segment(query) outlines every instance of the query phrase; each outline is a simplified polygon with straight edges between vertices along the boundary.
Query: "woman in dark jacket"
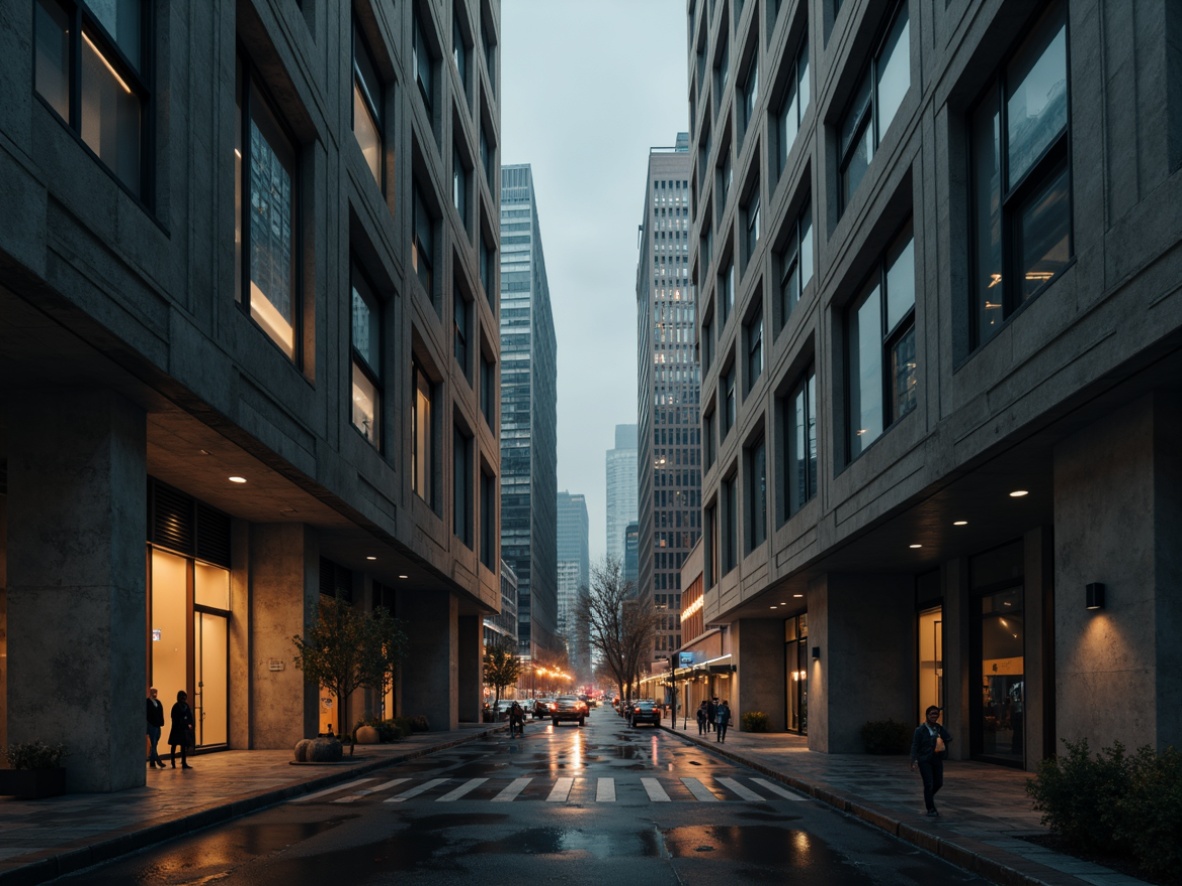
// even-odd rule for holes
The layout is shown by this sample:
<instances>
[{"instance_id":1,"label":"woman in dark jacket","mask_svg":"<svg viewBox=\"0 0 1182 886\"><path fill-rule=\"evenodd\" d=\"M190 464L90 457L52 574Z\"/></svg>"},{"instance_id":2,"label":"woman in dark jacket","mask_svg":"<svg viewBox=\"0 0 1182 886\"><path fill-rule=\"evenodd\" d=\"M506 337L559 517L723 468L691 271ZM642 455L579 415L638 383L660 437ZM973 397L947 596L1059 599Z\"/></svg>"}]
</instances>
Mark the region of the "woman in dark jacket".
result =
<instances>
[{"instance_id":1,"label":"woman in dark jacket","mask_svg":"<svg viewBox=\"0 0 1182 886\"><path fill-rule=\"evenodd\" d=\"M187 703L187 693L182 690L177 692L177 701L172 708L170 713L171 721L171 728L168 740L170 746L171 762L172 768L176 768L176 750L179 745L181 751L182 769L189 769L194 768L187 764L186 756L188 747L195 725L192 709Z\"/></svg>"},{"instance_id":2,"label":"woman in dark jacket","mask_svg":"<svg viewBox=\"0 0 1182 886\"><path fill-rule=\"evenodd\" d=\"M938 812L934 803L934 796L943 785L943 762L946 755L946 745L952 741L952 737L946 728L939 724L940 708L934 705L927 708L925 714L925 722L919 725L914 733L910 751L911 769L914 771L918 765L924 785L924 800L928 816L937 816Z\"/></svg>"}]
</instances>

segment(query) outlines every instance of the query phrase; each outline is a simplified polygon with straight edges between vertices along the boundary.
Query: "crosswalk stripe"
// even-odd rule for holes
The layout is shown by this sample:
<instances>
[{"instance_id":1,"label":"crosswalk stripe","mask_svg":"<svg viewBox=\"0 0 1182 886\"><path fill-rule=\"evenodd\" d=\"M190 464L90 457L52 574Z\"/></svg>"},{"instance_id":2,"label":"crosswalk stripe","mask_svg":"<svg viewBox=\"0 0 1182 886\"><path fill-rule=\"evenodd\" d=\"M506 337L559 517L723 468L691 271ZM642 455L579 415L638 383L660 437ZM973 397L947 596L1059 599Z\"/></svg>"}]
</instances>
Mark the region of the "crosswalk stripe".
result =
<instances>
[{"instance_id":1,"label":"crosswalk stripe","mask_svg":"<svg viewBox=\"0 0 1182 886\"><path fill-rule=\"evenodd\" d=\"M396 796L386 799L384 803L392 803L401 802L418 796L442 784L446 783L449 779L445 778L436 778Z\"/></svg>"},{"instance_id":2,"label":"crosswalk stripe","mask_svg":"<svg viewBox=\"0 0 1182 886\"><path fill-rule=\"evenodd\" d=\"M297 803L308 802L330 794L352 789L375 780L372 778L364 778L342 785L338 785L297 799L293 801Z\"/></svg>"},{"instance_id":3,"label":"crosswalk stripe","mask_svg":"<svg viewBox=\"0 0 1182 886\"><path fill-rule=\"evenodd\" d=\"M703 784L699 779L691 777L682 777L680 780L697 800L705 802L715 802L720 799Z\"/></svg>"},{"instance_id":4,"label":"crosswalk stripe","mask_svg":"<svg viewBox=\"0 0 1182 886\"><path fill-rule=\"evenodd\" d=\"M744 800L758 802L766 802L764 797L746 787L733 778L719 777L716 780Z\"/></svg>"},{"instance_id":5,"label":"crosswalk stripe","mask_svg":"<svg viewBox=\"0 0 1182 886\"><path fill-rule=\"evenodd\" d=\"M547 802L565 802L569 796L575 780L573 777L565 777L557 779L553 789L547 798Z\"/></svg>"},{"instance_id":6,"label":"crosswalk stripe","mask_svg":"<svg viewBox=\"0 0 1182 886\"><path fill-rule=\"evenodd\" d=\"M803 795L786 789L768 780L760 778L754 778L752 781L764 788L781 797L793 801L800 802L807 801L809 798Z\"/></svg>"},{"instance_id":7,"label":"crosswalk stripe","mask_svg":"<svg viewBox=\"0 0 1182 886\"><path fill-rule=\"evenodd\" d=\"M459 799L482 784L489 780L487 777L472 778L467 782L446 794L438 798L437 802L452 802Z\"/></svg>"},{"instance_id":8,"label":"crosswalk stripe","mask_svg":"<svg viewBox=\"0 0 1182 886\"><path fill-rule=\"evenodd\" d=\"M607 777L600 777L597 781L596 802L616 802L615 782L613 778Z\"/></svg>"},{"instance_id":9,"label":"crosswalk stripe","mask_svg":"<svg viewBox=\"0 0 1182 886\"><path fill-rule=\"evenodd\" d=\"M492 802L509 802L515 799L525 788L532 781L532 777L521 777L516 779L500 792L497 796L493 798Z\"/></svg>"},{"instance_id":10,"label":"crosswalk stripe","mask_svg":"<svg viewBox=\"0 0 1182 886\"><path fill-rule=\"evenodd\" d=\"M650 800L656 802L669 802L670 798L661 785L658 779L641 777L641 781Z\"/></svg>"},{"instance_id":11,"label":"crosswalk stripe","mask_svg":"<svg viewBox=\"0 0 1182 886\"><path fill-rule=\"evenodd\" d=\"M409 778L397 778L380 784L362 789L332 801L337 804L344 804L351 803L366 796L388 789L404 782L409 781Z\"/></svg>"}]
</instances>

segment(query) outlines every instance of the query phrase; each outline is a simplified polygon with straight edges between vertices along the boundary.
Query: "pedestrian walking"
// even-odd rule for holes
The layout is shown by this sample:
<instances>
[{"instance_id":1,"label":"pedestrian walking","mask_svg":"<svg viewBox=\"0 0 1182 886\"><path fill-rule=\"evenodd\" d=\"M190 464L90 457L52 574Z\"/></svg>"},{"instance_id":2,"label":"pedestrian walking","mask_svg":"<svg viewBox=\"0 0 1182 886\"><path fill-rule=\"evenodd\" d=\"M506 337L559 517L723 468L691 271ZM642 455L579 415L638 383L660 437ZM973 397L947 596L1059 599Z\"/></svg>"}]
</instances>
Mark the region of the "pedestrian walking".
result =
<instances>
[{"instance_id":1,"label":"pedestrian walking","mask_svg":"<svg viewBox=\"0 0 1182 886\"><path fill-rule=\"evenodd\" d=\"M708 711L708 703L704 699L700 704L697 713L697 719L699 735L703 735L707 733L709 716Z\"/></svg>"},{"instance_id":2,"label":"pedestrian walking","mask_svg":"<svg viewBox=\"0 0 1182 886\"><path fill-rule=\"evenodd\" d=\"M947 745L952 741L952 737L946 728L939 723L941 709L933 704L927 708L925 714L925 722L920 724L914 732L910 750L911 770L914 771L918 766L922 778L926 814L933 817L939 814L934 802L935 795L943 785L943 767Z\"/></svg>"},{"instance_id":3,"label":"pedestrian walking","mask_svg":"<svg viewBox=\"0 0 1182 886\"><path fill-rule=\"evenodd\" d=\"M171 727L169 737L171 764L172 768L176 768L176 752L178 745L181 750L181 759L182 769L193 769L187 762L187 753L190 747L195 744L195 723L192 710L187 702L187 694L183 689L177 692L177 701L170 711Z\"/></svg>"},{"instance_id":4,"label":"pedestrian walking","mask_svg":"<svg viewBox=\"0 0 1182 886\"><path fill-rule=\"evenodd\" d=\"M725 737L727 729L729 725L731 714L728 701L724 699L718 707L716 715L716 725L717 737L715 741L725 743Z\"/></svg>"},{"instance_id":5,"label":"pedestrian walking","mask_svg":"<svg viewBox=\"0 0 1182 886\"><path fill-rule=\"evenodd\" d=\"M710 731L714 731L715 729L718 701L718 697L713 697L707 701L707 720Z\"/></svg>"},{"instance_id":6,"label":"pedestrian walking","mask_svg":"<svg viewBox=\"0 0 1182 886\"><path fill-rule=\"evenodd\" d=\"M162 703L158 700L156 687L149 687L146 700L146 734L149 745L148 762L149 768L165 768L163 762L159 756L157 747L165 721Z\"/></svg>"},{"instance_id":7,"label":"pedestrian walking","mask_svg":"<svg viewBox=\"0 0 1182 886\"><path fill-rule=\"evenodd\" d=\"M512 705L510 709L509 721L510 725L510 737L513 737L515 731L519 734L523 736L524 722L524 712L519 703L515 701Z\"/></svg>"}]
</instances>

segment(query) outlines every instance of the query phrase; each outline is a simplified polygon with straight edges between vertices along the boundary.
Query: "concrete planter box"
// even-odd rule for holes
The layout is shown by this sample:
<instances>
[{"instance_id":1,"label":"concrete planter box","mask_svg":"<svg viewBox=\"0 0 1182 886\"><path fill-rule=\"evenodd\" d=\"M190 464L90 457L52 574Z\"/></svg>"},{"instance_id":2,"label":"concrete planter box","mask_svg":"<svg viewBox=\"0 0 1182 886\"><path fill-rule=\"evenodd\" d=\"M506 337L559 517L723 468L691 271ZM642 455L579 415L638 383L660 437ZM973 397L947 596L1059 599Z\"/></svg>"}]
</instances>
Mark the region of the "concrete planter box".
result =
<instances>
[{"instance_id":1,"label":"concrete planter box","mask_svg":"<svg viewBox=\"0 0 1182 886\"><path fill-rule=\"evenodd\" d=\"M65 768L30 770L0 769L0 795L9 795L21 799L38 799L65 794Z\"/></svg>"}]
</instances>

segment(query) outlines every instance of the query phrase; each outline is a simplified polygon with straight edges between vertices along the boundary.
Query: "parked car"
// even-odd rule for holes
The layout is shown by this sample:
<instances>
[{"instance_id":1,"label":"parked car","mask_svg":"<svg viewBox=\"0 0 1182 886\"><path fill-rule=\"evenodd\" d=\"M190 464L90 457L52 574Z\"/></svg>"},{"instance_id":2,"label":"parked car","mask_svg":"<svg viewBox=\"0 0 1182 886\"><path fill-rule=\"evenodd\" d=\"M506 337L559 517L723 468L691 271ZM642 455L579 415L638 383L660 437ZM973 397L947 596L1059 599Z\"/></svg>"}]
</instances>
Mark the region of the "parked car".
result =
<instances>
[{"instance_id":1,"label":"parked car","mask_svg":"<svg viewBox=\"0 0 1182 886\"><path fill-rule=\"evenodd\" d=\"M653 700L642 700L633 704L629 719L632 727L636 727L641 723L648 723L659 727L661 720L661 710Z\"/></svg>"},{"instance_id":2,"label":"parked car","mask_svg":"<svg viewBox=\"0 0 1182 886\"><path fill-rule=\"evenodd\" d=\"M559 696L550 707L550 714L553 726L557 727L560 721L567 720L575 720L581 728L585 724L585 719L589 710L585 702L574 696Z\"/></svg>"},{"instance_id":3,"label":"parked car","mask_svg":"<svg viewBox=\"0 0 1182 886\"><path fill-rule=\"evenodd\" d=\"M534 719L541 719L550 716L551 710L551 705L555 700L548 698L536 698L533 704L532 715Z\"/></svg>"}]
</instances>

